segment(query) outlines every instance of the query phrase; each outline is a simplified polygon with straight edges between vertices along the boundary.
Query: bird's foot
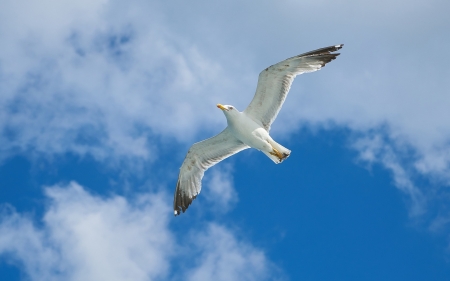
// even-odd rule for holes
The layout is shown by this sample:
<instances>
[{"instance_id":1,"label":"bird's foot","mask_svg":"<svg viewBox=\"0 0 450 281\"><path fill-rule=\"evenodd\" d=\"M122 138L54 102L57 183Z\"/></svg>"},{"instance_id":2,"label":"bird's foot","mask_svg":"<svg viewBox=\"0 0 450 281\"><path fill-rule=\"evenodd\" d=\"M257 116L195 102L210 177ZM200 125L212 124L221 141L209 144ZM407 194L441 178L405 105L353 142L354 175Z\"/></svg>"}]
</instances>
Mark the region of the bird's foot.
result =
<instances>
[{"instance_id":1,"label":"bird's foot","mask_svg":"<svg viewBox=\"0 0 450 281\"><path fill-rule=\"evenodd\" d=\"M283 153L281 153L276 149L272 147L273 149L273 151L272 152L268 152L272 155L277 156L275 157L279 158L280 162L284 160L288 155L289 157L289 154Z\"/></svg>"}]
</instances>

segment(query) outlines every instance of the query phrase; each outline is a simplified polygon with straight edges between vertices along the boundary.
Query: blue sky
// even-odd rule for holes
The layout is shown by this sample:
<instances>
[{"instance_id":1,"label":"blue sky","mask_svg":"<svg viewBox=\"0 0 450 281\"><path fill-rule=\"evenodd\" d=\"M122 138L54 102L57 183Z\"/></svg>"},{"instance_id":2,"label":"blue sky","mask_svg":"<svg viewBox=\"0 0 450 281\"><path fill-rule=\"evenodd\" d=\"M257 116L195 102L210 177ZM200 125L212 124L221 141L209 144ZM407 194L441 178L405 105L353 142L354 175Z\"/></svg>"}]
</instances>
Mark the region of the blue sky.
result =
<instances>
[{"instance_id":1,"label":"blue sky","mask_svg":"<svg viewBox=\"0 0 450 281\"><path fill-rule=\"evenodd\" d=\"M107 1L0 0L0 218L0 276L5 280L450 280L449 248L450 236L450 121L450 75L447 58L450 2L446 1L259 1L257 5L249 1ZM246 150L210 169L205 175L202 192L185 214L173 218L172 201L179 168L190 145L221 131L227 122L215 104L232 104L242 111L253 97L259 72L269 65L310 50L344 42L341 55L322 70L297 77L286 102L270 133L274 139L293 151L289 159L277 166L259 151Z\"/></svg>"}]
</instances>

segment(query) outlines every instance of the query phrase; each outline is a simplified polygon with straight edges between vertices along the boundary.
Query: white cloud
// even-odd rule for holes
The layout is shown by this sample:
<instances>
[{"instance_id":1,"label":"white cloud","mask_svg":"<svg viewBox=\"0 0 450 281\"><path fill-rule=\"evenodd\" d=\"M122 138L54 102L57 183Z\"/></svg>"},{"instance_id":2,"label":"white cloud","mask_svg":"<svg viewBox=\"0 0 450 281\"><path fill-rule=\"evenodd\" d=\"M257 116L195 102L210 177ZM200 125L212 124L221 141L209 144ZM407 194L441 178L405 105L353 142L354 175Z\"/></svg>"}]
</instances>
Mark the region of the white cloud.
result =
<instances>
[{"instance_id":1,"label":"white cloud","mask_svg":"<svg viewBox=\"0 0 450 281\"><path fill-rule=\"evenodd\" d=\"M5 152L20 151L29 151L52 154L70 152L83 155L88 153L99 159L115 157L135 157L147 160L155 159L149 137L163 135L189 141L201 127L209 127L225 121L215 107L219 96L232 91L235 84L230 82L218 63L203 56L194 44L175 31L167 30L154 4L136 0L124 5L116 1L96 1L90 2L66 1L64 5L48 0L44 1L7 1L2 4L3 15L0 19L0 41L7 42L0 47L1 112L0 127L2 132L0 139Z\"/></svg>"},{"instance_id":2,"label":"white cloud","mask_svg":"<svg viewBox=\"0 0 450 281\"><path fill-rule=\"evenodd\" d=\"M67 188L54 187L45 190L51 201L50 206L43 219L43 228L35 227L30 219L16 213L5 217L0 226L1 237L0 252L9 254L21 263L26 274L33 280L152 280L168 275L169 259L173 253L174 237L168 228L168 223L170 210L164 202L164 198L160 193L142 197L132 206L123 198L118 196L104 199L90 195L75 183L71 183Z\"/></svg>"},{"instance_id":3,"label":"white cloud","mask_svg":"<svg viewBox=\"0 0 450 281\"><path fill-rule=\"evenodd\" d=\"M23 267L25 272L30 276L32 280L54 280L53 274L57 275L63 269L56 266L59 258L58 253L47 245L46 233L37 230L33 224L31 219L13 212L9 214L2 213L0 228L0 258L5 258L11 263Z\"/></svg>"},{"instance_id":4,"label":"white cloud","mask_svg":"<svg viewBox=\"0 0 450 281\"><path fill-rule=\"evenodd\" d=\"M424 214L426 210L426 199L421 190L416 186L411 178L410 174L400 162L399 153L394 152L393 147L385 142L380 135L374 135L357 139L353 144L353 148L359 152L359 160L371 164L381 164L386 168L392 172L395 186L409 197L410 201L410 215L414 217Z\"/></svg>"},{"instance_id":5,"label":"white cloud","mask_svg":"<svg viewBox=\"0 0 450 281\"><path fill-rule=\"evenodd\" d=\"M223 164L213 167L207 172L204 178L204 184L203 193L206 199L211 205L212 212L217 213L223 213L229 210L238 200L238 194L234 188L232 172L232 167L228 165Z\"/></svg>"},{"instance_id":6,"label":"white cloud","mask_svg":"<svg viewBox=\"0 0 450 281\"><path fill-rule=\"evenodd\" d=\"M273 272L277 270L274 266L267 263L264 253L245 243L238 241L229 230L221 226L215 224L211 224L204 233L195 234L195 247L204 253L199 257L195 259L197 267L187 273L188 280L197 281L203 281L216 280L220 281L231 280L264 280L269 279L274 280ZM282 279L280 274L277 279Z\"/></svg>"},{"instance_id":7,"label":"white cloud","mask_svg":"<svg viewBox=\"0 0 450 281\"><path fill-rule=\"evenodd\" d=\"M223 226L211 224L203 228L176 233L168 226L173 217L167 202L171 201L161 193L142 195L131 201L119 196L104 198L91 195L75 182L65 187L55 186L45 189L50 201L40 226L36 226L31 218L10 210L8 214L3 214L0 223L0 256L18 265L31 280L172 280L178 280L188 273L199 278L194 280L212 280L207 277L218 277L214 280L236 280L235 276L242 276L241 280L264 280L271 279L275 268L262 251L239 239L233 232ZM179 257L183 258L182 271L172 269L172 263L180 264Z\"/></svg>"}]
</instances>

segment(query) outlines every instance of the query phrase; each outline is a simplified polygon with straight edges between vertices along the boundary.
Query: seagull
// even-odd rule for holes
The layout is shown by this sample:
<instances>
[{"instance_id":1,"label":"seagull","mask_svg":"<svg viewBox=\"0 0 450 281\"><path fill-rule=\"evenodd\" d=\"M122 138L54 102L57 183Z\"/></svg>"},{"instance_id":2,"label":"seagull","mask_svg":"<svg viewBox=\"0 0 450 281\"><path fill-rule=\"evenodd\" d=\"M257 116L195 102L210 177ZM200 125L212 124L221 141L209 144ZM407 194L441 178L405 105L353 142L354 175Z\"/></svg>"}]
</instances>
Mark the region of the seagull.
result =
<instances>
[{"instance_id":1,"label":"seagull","mask_svg":"<svg viewBox=\"0 0 450 281\"><path fill-rule=\"evenodd\" d=\"M242 112L238 111L234 106L217 104L218 108L222 110L227 120L227 126L222 132L215 136L192 145L189 150L181 167L174 196L174 212L175 216L185 211L201 191L201 181L206 170L221 161L243 150L251 147L261 151L277 164L281 163L290 155L291 151L272 139L269 133L271 125L276 118L287 96L294 78L298 75L319 70L337 57L340 53L332 53L342 48L343 44L339 44L315 50L286 59L263 70L259 75L256 92L249 106Z\"/></svg>"}]
</instances>

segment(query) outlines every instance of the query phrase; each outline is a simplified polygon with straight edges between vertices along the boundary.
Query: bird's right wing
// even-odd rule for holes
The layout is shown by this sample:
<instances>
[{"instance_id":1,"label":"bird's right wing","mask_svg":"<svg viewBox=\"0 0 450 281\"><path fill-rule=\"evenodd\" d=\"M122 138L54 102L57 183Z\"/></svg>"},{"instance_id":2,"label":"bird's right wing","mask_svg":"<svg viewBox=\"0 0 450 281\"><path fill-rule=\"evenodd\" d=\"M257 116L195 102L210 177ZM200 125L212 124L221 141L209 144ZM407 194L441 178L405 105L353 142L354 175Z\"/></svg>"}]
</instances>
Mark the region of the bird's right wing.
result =
<instances>
[{"instance_id":1,"label":"bird's right wing","mask_svg":"<svg viewBox=\"0 0 450 281\"><path fill-rule=\"evenodd\" d=\"M259 76L256 92L254 98L244 112L251 118L269 131L272 123L275 119L284 102L293 81L296 76L300 74L319 70L327 63L335 59L340 53L331 53L342 48L343 44L323 48L302 54L285 60L269 67L262 71Z\"/></svg>"},{"instance_id":2,"label":"bird's right wing","mask_svg":"<svg viewBox=\"0 0 450 281\"><path fill-rule=\"evenodd\" d=\"M213 137L197 143L191 146L181 167L174 196L174 214L179 215L181 211L184 212L200 192L201 190L201 181L206 170L217 163L240 151L249 147L234 137L231 133L228 127L217 135Z\"/></svg>"}]
</instances>

